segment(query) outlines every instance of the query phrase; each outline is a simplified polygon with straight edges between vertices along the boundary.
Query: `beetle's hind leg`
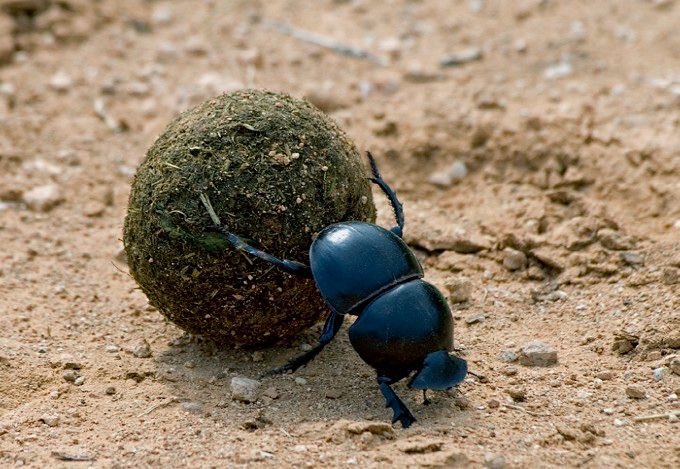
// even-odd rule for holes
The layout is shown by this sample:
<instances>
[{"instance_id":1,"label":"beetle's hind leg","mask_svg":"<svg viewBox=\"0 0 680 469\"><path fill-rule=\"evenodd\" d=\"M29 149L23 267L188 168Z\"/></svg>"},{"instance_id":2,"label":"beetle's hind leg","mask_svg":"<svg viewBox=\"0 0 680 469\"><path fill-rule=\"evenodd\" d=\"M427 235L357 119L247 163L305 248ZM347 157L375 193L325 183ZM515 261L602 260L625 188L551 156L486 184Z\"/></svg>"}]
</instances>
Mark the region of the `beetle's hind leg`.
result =
<instances>
[{"instance_id":1,"label":"beetle's hind leg","mask_svg":"<svg viewBox=\"0 0 680 469\"><path fill-rule=\"evenodd\" d=\"M317 345L305 353L294 358L282 366L265 373L265 376L284 373L289 371L293 372L305 365L315 358L324 348L328 344L333 340L343 323L344 319L344 315L331 312L325 324Z\"/></svg>"},{"instance_id":2,"label":"beetle's hind leg","mask_svg":"<svg viewBox=\"0 0 680 469\"><path fill-rule=\"evenodd\" d=\"M390 407L393 411L392 423L399 421L402 425L403 428L408 428L416 419L390 386L393 382L393 379L382 376L378 376L378 382L381 392L385 398L386 402L386 407Z\"/></svg>"},{"instance_id":3,"label":"beetle's hind leg","mask_svg":"<svg viewBox=\"0 0 680 469\"><path fill-rule=\"evenodd\" d=\"M223 235L230 244L236 249L247 253L272 264L289 273L304 277L311 278L312 275L309 266L299 262L285 259L280 259L248 244L236 235L230 232L223 225L214 225L207 228Z\"/></svg>"},{"instance_id":4,"label":"beetle's hind leg","mask_svg":"<svg viewBox=\"0 0 680 469\"><path fill-rule=\"evenodd\" d=\"M373 156L370 152L367 152L371 168L372 174L371 181L377 185L378 185L388 198L393 209L397 223L398 224L389 231L391 231L400 237L402 237L405 222L402 203L399 201L395 192L382 178L378 169L377 164Z\"/></svg>"}]
</instances>

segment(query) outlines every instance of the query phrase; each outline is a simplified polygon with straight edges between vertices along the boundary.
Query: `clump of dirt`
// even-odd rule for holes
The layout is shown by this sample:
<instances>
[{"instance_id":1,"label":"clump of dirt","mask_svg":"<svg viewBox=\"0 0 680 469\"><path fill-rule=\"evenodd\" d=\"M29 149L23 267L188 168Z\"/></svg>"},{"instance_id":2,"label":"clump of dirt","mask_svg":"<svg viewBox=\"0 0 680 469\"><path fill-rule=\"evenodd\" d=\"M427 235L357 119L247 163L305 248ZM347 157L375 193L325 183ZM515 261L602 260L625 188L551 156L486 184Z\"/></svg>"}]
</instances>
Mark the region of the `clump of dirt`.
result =
<instances>
[{"instance_id":1,"label":"clump of dirt","mask_svg":"<svg viewBox=\"0 0 680 469\"><path fill-rule=\"evenodd\" d=\"M211 219L200 198L205 194L211 202L216 214L229 230L274 256L306 262L313 235L329 224L345 220L375 221L375 209L357 149L337 124L305 101L266 91L245 90L214 98L181 115L172 122L149 150L134 179L124 231L124 241L131 272L153 305L182 328L229 344L256 345L292 337L317 321L325 308L313 282L296 278L232 248L221 234L207 232Z\"/></svg>"}]
</instances>

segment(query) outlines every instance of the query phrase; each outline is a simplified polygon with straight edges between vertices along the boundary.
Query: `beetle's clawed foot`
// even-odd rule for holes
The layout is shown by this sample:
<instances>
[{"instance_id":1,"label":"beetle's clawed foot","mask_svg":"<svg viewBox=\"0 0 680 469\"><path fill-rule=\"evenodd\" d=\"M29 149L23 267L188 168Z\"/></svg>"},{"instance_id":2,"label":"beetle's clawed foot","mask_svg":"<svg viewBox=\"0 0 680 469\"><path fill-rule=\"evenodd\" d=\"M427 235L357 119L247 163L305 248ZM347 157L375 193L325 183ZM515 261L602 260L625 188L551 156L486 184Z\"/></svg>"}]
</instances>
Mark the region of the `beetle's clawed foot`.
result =
<instances>
[{"instance_id":1,"label":"beetle's clawed foot","mask_svg":"<svg viewBox=\"0 0 680 469\"><path fill-rule=\"evenodd\" d=\"M318 355L323 349L328 342L321 342L310 350L296 357L295 357L285 364L279 367L273 369L265 373L263 377L279 374L284 374L289 372L293 372L306 365Z\"/></svg>"},{"instance_id":2,"label":"beetle's clawed foot","mask_svg":"<svg viewBox=\"0 0 680 469\"><path fill-rule=\"evenodd\" d=\"M399 421L402 425L403 428L408 428L416 420L410 411L392 389L386 381L379 380L379 387L386 401L385 407L393 409L393 414L392 423Z\"/></svg>"},{"instance_id":3,"label":"beetle's clawed foot","mask_svg":"<svg viewBox=\"0 0 680 469\"><path fill-rule=\"evenodd\" d=\"M393 424L399 421L403 428L409 428L416 419L405 405L400 408L396 409L393 408L394 412L392 419Z\"/></svg>"}]
</instances>

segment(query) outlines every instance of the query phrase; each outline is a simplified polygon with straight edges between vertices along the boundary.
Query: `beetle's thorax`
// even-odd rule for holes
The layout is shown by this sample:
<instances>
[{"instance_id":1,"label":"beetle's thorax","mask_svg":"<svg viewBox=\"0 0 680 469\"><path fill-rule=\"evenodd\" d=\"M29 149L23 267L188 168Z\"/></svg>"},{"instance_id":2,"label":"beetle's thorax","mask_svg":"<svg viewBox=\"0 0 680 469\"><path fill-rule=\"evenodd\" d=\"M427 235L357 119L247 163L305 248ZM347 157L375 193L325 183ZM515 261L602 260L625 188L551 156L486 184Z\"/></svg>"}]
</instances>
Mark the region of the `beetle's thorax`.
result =
<instances>
[{"instance_id":1,"label":"beetle's thorax","mask_svg":"<svg viewBox=\"0 0 680 469\"><path fill-rule=\"evenodd\" d=\"M333 310L340 314L357 314L369 302L398 285L411 280L423 277L423 270L420 264L403 240L388 230L374 224L352 221L331 225L320 232L310 248L310 262L313 275L322 296Z\"/></svg>"}]
</instances>

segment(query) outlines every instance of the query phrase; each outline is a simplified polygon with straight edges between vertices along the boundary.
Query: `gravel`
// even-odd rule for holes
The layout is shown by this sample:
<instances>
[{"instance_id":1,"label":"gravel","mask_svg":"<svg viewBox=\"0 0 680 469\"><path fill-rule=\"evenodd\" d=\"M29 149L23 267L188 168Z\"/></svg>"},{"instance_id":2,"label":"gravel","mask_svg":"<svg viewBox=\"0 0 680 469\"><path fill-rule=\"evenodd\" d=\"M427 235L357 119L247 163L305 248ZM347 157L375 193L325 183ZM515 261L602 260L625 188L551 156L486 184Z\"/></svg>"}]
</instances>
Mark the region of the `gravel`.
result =
<instances>
[{"instance_id":1,"label":"gravel","mask_svg":"<svg viewBox=\"0 0 680 469\"><path fill-rule=\"evenodd\" d=\"M477 315L472 315L465 318L465 324L470 325L483 322L486 318L487 317L483 314L475 314Z\"/></svg>"},{"instance_id":2,"label":"gravel","mask_svg":"<svg viewBox=\"0 0 680 469\"><path fill-rule=\"evenodd\" d=\"M666 367L661 367L654 369L653 374L653 376L655 381L659 381L663 380L665 376L669 373L669 369Z\"/></svg>"},{"instance_id":3,"label":"gravel","mask_svg":"<svg viewBox=\"0 0 680 469\"><path fill-rule=\"evenodd\" d=\"M56 427L59 425L60 421L60 416L58 415L45 415L40 418L41 423L42 422L49 427Z\"/></svg>"},{"instance_id":4,"label":"gravel","mask_svg":"<svg viewBox=\"0 0 680 469\"><path fill-rule=\"evenodd\" d=\"M442 171L437 171L431 174L428 180L431 184L441 187L449 187L455 182L457 182L463 179L468 175L468 171L466 163L462 160L458 160Z\"/></svg>"},{"instance_id":5,"label":"gravel","mask_svg":"<svg viewBox=\"0 0 680 469\"><path fill-rule=\"evenodd\" d=\"M145 339L141 339L133 344L130 349L130 351L135 357L140 358L148 358L152 356L150 346Z\"/></svg>"},{"instance_id":6,"label":"gravel","mask_svg":"<svg viewBox=\"0 0 680 469\"><path fill-rule=\"evenodd\" d=\"M481 48L477 47L469 47L443 57L439 63L441 67L454 67L463 65L472 62L480 60L484 57Z\"/></svg>"},{"instance_id":7,"label":"gravel","mask_svg":"<svg viewBox=\"0 0 680 469\"><path fill-rule=\"evenodd\" d=\"M55 184L46 184L48 185L38 186L23 194L23 201L28 207L31 210L39 212L46 212L57 206L64 200L62 196L60 188Z\"/></svg>"},{"instance_id":8,"label":"gravel","mask_svg":"<svg viewBox=\"0 0 680 469\"><path fill-rule=\"evenodd\" d=\"M502 361L507 363L511 363L517 361L518 357L517 353L513 351L509 350L505 350L500 353L499 358Z\"/></svg>"},{"instance_id":9,"label":"gravel","mask_svg":"<svg viewBox=\"0 0 680 469\"><path fill-rule=\"evenodd\" d=\"M520 364L526 366L531 366L546 367L556 364L558 361L557 351L551 346L540 341L531 341L522 346L520 353L519 360Z\"/></svg>"},{"instance_id":10,"label":"gravel","mask_svg":"<svg viewBox=\"0 0 680 469\"><path fill-rule=\"evenodd\" d=\"M73 81L71 77L67 74L64 71L60 70L51 77L49 83L50 88L58 92L62 93L68 91L73 85Z\"/></svg>"},{"instance_id":11,"label":"gravel","mask_svg":"<svg viewBox=\"0 0 680 469\"><path fill-rule=\"evenodd\" d=\"M646 399L647 395L645 388L639 385L630 385L625 388L625 392L627 396L633 399Z\"/></svg>"},{"instance_id":12,"label":"gravel","mask_svg":"<svg viewBox=\"0 0 680 469\"><path fill-rule=\"evenodd\" d=\"M446 282L445 286L449 293L449 300L453 303L460 303L470 300L472 289L472 284L470 280L464 277L455 277L450 279Z\"/></svg>"},{"instance_id":13,"label":"gravel","mask_svg":"<svg viewBox=\"0 0 680 469\"><path fill-rule=\"evenodd\" d=\"M523 252L510 248L505 248L503 252L503 266L507 269L511 271L519 270L524 268L527 264L527 256Z\"/></svg>"}]
</instances>

